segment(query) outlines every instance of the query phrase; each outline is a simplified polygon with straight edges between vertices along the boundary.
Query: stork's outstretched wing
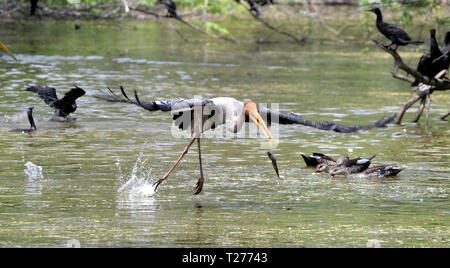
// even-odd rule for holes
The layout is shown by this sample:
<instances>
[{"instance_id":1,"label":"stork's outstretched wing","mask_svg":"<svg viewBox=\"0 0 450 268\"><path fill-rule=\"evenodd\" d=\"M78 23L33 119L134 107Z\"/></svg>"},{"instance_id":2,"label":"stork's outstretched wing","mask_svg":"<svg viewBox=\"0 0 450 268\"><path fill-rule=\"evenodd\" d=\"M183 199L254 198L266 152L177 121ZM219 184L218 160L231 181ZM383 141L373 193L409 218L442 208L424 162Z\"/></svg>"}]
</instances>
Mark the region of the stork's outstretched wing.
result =
<instances>
[{"instance_id":1,"label":"stork's outstretched wing","mask_svg":"<svg viewBox=\"0 0 450 268\"><path fill-rule=\"evenodd\" d=\"M345 126L330 122L316 122L305 119L293 113L284 114L277 111L273 111L265 107L260 107L259 112L268 122L270 125L272 119L277 120L279 124L299 124L307 126L316 128L321 130L332 131L343 133L351 133L355 132L368 130L373 128L377 128L386 127L386 125L392 122L396 115L386 118L382 118L374 123L370 125L364 126Z\"/></svg>"},{"instance_id":2,"label":"stork's outstretched wing","mask_svg":"<svg viewBox=\"0 0 450 268\"><path fill-rule=\"evenodd\" d=\"M120 87L123 98L115 93L109 88L108 89L112 95L110 96L94 96L95 98L104 100L110 102L120 102L132 104L139 106L149 111L160 111L167 112L169 111L176 112L180 110L192 109L195 106L202 106L211 105L215 104L210 100L206 99L172 99L161 101L154 101L148 102L144 101L140 101L136 91L134 92L135 100L131 100L127 95L123 87Z\"/></svg>"},{"instance_id":3,"label":"stork's outstretched wing","mask_svg":"<svg viewBox=\"0 0 450 268\"><path fill-rule=\"evenodd\" d=\"M154 111L173 112L173 120L175 121L175 125L182 130L187 130L193 118L194 107L215 106L214 102L208 99L172 99L161 101L150 101L152 102L141 101L138 96L136 91L134 92L135 100L130 99L127 95L123 87L121 85L120 89L123 96L120 96L115 93L109 88L107 89L111 92L111 96L94 96L95 98L103 100L110 102L120 102L132 104L139 106L145 109L145 110L153 112ZM211 114L206 117L209 118L215 114Z\"/></svg>"}]
</instances>

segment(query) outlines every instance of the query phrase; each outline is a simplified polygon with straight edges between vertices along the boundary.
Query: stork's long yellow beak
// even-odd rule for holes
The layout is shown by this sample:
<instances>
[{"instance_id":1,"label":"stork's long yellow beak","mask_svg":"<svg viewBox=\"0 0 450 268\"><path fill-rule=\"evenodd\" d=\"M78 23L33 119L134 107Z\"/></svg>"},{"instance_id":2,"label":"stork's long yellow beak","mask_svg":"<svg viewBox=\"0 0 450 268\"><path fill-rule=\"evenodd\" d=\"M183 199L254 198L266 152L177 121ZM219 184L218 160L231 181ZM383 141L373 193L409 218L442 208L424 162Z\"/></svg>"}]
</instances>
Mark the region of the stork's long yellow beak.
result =
<instances>
[{"instance_id":1,"label":"stork's long yellow beak","mask_svg":"<svg viewBox=\"0 0 450 268\"><path fill-rule=\"evenodd\" d=\"M0 49L4 52L9 55L16 61L17 61L16 57L13 54L4 44L0 42Z\"/></svg>"},{"instance_id":2,"label":"stork's long yellow beak","mask_svg":"<svg viewBox=\"0 0 450 268\"><path fill-rule=\"evenodd\" d=\"M265 136L269 143L271 145L274 140L270 131L266 125L263 119L259 113L257 107L257 106L254 102L250 102L250 101L245 103L245 107L247 114L252 121L259 127L261 131Z\"/></svg>"}]
</instances>

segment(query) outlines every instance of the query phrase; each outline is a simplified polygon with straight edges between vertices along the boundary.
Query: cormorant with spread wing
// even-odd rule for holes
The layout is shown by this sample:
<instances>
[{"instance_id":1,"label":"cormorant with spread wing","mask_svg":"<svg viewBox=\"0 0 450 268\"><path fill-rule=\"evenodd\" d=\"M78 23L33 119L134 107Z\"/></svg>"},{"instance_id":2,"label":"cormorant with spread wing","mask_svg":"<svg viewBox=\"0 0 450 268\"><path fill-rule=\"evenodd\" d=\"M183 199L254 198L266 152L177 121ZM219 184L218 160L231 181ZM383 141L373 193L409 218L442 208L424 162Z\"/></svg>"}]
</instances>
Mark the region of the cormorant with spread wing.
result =
<instances>
[{"instance_id":1,"label":"cormorant with spread wing","mask_svg":"<svg viewBox=\"0 0 450 268\"><path fill-rule=\"evenodd\" d=\"M271 133L264 122L263 117L267 119L269 123L273 120L278 121L279 124L300 124L324 130L331 130L346 133L366 130L377 127L385 127L394 117L382 119L369 126L356 126L352 127L339 125L329 122L313 122L302 118L292 113L286 114L263 107L259 107L253 102L249 100L242 102L233 98L227 97L220 97L209 99L174 99L162 101L152 101L148 102L140 101L136 91L135 92L135 101L129 98L121 86L122 97L110 90L112 96L93 96L109 102L120 102L132 104L139 106L151 112L155 111L172 112L175 124L179 129L189 131L193 138L184 150L178 159L165 175L155 183L155 190L166 179L188 151L192 144L197 140L200 166L200 177L198 181L195 194L199 194L202 190L204 180L201 161L200 140L200 136L203 132L217 127L223 124L230 133L238 133L246 121L253 121L260 129L270 144L274 141Z\"/></svg>"},{"instance_id":2,"label":"cormorant with spread wing","mask_svg":"<svg viewBox=\"0 0 450 268\"><path fill-rule=\"evenodd\" d=\"M44 101L47 104L55 110L54 115L52 119L58 120L58 119L62 118L66 120L74 120L67 116L71 113L75 112L77 108L76 100L81 96L85 95L85 91L77 86L69 91L65 95L62 99L58 99L55 88L47 86L30 86L25 90L37 93Z\"/></svg>"}]
</instances>

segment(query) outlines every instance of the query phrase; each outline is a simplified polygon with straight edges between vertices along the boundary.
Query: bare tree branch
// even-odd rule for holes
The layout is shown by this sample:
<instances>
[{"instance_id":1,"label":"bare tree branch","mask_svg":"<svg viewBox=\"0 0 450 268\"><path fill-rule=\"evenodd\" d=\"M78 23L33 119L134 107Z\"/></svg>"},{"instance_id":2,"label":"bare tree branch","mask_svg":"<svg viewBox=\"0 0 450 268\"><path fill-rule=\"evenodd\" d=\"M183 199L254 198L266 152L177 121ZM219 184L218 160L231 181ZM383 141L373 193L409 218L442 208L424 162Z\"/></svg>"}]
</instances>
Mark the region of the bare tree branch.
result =
<instances>
[{"instance_id":1,"label":"bare tree branch","mask_svg":"<svg viewBox=\"0 0 450 268\"><path fill-rule=\"evenodd\" d=\"M307 39L306 37L302 37L300 38L291 33L287 32L283 30L273 26L265 20L261 18L252 12L252 9L244 4L242 1L237 2L244 7L252 16L252 17L260 22L268 28L283 35L287 36L291 38L296 42L300 44L301 43L303 43Z\"/></svg>"},{"instance_id":2,"label":"bare tree branch","mask_svg":"<svg viewBox=\"0 0 450 268\"><path fill-rule=\"evenodd\" d=\"M426 106L427 107L426 118L427 127L429 122L429 114L431 103L431 99L430 95L436 90L440 90L442 91L450 89L450 81L440 79L445 75L448 70L443 70L436 75L435 77L431 78L425 76L420 73L414 68L403 62L403 61L399 54L395 50L383 45L377 41L373 40L374 43L383 50L391 55L394 59L394 68L395 72L391 74L395 78L410 83L411 83L415 80L411 78L398 73L399 68L412 76L418 81L420 82L418 87L419 92L410 98L401 108L396 115L394 121L396 124L400 124L404 114L410 107L418 101L421 100L420 104L413 122L418 122ZM445 114L441 119L446 117Z\"/></svg>"},{"instance_id":3,"label":"bare tree branch","mask_svg":"<svg viewBox=\"0 0 450 268\"><path fill-rule=\"evenodd\" d=\"M375 40L372 40L376 45L386 52L392 55L394 59L394 69L396 70L400 69L404 71L412 76L418 81L433 87L433 90L450 90L450 80L431 79L425 76L420 73L414 68L403 62L403 61L399 54L394 50L388 47L387 47ZM399 77L393 76L397 79Z\"/></svg>"}]
</instances>

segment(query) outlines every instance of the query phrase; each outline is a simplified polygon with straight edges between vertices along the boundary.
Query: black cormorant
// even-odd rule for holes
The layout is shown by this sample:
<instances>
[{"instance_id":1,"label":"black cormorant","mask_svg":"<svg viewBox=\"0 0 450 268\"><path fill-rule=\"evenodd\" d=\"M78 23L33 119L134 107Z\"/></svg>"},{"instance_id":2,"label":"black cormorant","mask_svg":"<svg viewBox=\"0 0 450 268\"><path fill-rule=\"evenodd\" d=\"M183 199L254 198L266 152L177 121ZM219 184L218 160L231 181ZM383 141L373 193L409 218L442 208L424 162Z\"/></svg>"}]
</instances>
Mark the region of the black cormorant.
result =
<instances>
[{"instance_id":1,"label":"black cormorant","mask_svg":"<svg viewBox=\"0 0 450 268\"><path fill-rule=\"evenodd\" d=\"M377 29L387 38L391 41L391 44L387 45L389 48L393 45L395 45L395 51L397 48L397 46L405 46L409 44L419 45L423 43L423 41L413 40L410 38L406 32L395 25L387 23L383 21L382 14L380 8L375 7L368 10L367 11L375 13L377 17L376 22Z\"/></svg>"},{"instance_id":2,"label":"black cormorant","mask_svg":"<svg viewBox=\"0 0 450 268\"><path fill-rule=\"evenodd\" d=\"M450 65L450 32L447 32L444 39L444 45L441 51L441 52L443 55L443 57L437 61L438 64L441 70L448 70Z\"/></svg>"},{"instance_id":3,"label":"black cormorant","mask_svg":"<svg viewBox=\"0 0 450 268\"><path fill-rule=\"evenodd\" d=\"M272 5L276 3L275 2L274 0L255 0L256 3L261 6L264 6L268 4Z\"/></svg>"},{"instance_id":4,"label":"black cormorant","mask_svg":"<svg viewBox=\"0 0 450 268\"><path fill-rule=\"evenodd\" d=\"M56 117L61 117L67 119L68 115L76 111L77 107L76 103L76 99L84 95L85 95L85 91L77 86L69 91L65 95L62 99L58 99L56 93L56 89L51 87L45 86L30 86L25 90L37 93L43 99L46 104L55 109L55 113L53 119L57 119Z\"/></svg>"},{"instance_id":5,"label":"black cormorant","mask_svg":"<svg viewBox=\"0 0 450 268\"><path fill-rule=\"evenodd\" d=\"M178 18L178 15L176 9L176 3L171 0L158 0L158 3L163 4L164 4L167 10L168 14L165 16L173 18Z\"/></svg>"},{"instance_id":6,"label":"black cormorant","mask_svg":"<svg viewBox=\"0 0 450 268\"><path fill-rule=\"evenodd\" d=\"M245 1L249 4L250 10L254 15L258 17L262 15L263 14L259 11L258 6L256 2L256 0L247 0ZM240 0L235 0L236 2L240 3Z\"/></svg>"},{"instance_id":7,"label":"black cormorant","mask_svg":"<svg viewBox=\"0 0 450 268\"><path fill-rule=\"evenodd\" d=\"M38 0L30 0L31 5L30 12L30 16L36 15L35 14L37 7Z\"/></svg>"},{"instance_id":8,"label":"black cormorant","mask_svg":"<svg viewBox=\"0 0 450 268\"><path fill-rule=\"evenodd\" d=\"M37 128L36 128L34 120L32 114L32 110L33 112L34 107L30 107L26 109L28 110L27 111L28 119L30 124L30 128L28 129L16 129L9 131L12 132L17 132L28 133L36 131Z\"/></svg>"},{"instance_id":9,"label":"black cormorant","mask_svg":"<svg viewBox=\"0 0 450 268\"><path fill-rule=\"evenodd\" d=\"M436 30L431 28L430 33L430 47L428 51L425 51L420 59L417 67L417 71L430 79L433 79L435 75L439 73L442 69L441 65L441 60L435 62L433 61L443 55L439 47L439 45L436 39ZM416 86L420 83L416 80L411 86Z\"/></svg>"}]
</instances>

